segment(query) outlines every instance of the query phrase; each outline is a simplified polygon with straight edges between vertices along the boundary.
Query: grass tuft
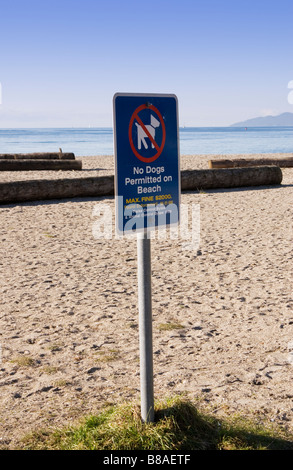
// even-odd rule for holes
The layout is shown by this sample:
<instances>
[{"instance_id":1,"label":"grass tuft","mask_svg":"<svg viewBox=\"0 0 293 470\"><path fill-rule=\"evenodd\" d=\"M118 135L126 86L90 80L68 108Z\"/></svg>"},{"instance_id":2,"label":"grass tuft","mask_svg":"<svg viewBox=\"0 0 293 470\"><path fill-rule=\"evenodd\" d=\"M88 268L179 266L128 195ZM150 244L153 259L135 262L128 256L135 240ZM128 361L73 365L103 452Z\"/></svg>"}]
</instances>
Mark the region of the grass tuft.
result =
<instances>
[{"instance_id":1,"label":"grass tuft","mask_svg":"<svg viewBox=\"0 0 293 470\"><path fill-rule=\"evenodd\" d=\"M131 403L107 407L98 415L84 418L82 424L52 431L42 431L26 436L23 442L25 449L32 450L149 450L274 450L293 450L293 436L283 436L282 431L277 432L271 428L248 422L238 417L229 418L229 422L199 412L193 403L180 397L174 397L157 404L155 408L155 422L142 424L140 414L140 406Z\"/></svg>"},{"instance_id":2,"label":"grass tuft","mask_svg":"<svg viewBox=\"0 0 293 470\"><path fill-rule=\"evenodd\" d=\"M159 331L166 331L171 330L184 329L184 326L182 324L175 322L170 322L166 323L160 323L158 327Z\"/></svg>"}]
</instances>

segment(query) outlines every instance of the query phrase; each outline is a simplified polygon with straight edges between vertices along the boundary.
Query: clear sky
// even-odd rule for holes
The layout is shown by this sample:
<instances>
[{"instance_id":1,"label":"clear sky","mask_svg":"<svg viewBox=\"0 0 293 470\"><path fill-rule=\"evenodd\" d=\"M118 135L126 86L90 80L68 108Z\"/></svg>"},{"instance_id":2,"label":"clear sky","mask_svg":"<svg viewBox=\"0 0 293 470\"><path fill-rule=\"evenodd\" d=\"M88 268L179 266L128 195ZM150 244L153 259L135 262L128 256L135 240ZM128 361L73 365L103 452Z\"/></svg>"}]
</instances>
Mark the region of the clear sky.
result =
<instances>
[{"instance_id":1,"label":"clear sky","mask_svg":"<svg viewBox=\"0 0 293 470\"><path fill-rule=\"evenodd\" d=\"M115 92L174 93L178 96L180 126L223 126L262 115L293 112L293 107L288 100L288 83L293 80L293 0L162 0L0 0L0 82L2 86L2 103L0 107L0 127L112 127L112 99Z\"/></svg>"}]
</instances>

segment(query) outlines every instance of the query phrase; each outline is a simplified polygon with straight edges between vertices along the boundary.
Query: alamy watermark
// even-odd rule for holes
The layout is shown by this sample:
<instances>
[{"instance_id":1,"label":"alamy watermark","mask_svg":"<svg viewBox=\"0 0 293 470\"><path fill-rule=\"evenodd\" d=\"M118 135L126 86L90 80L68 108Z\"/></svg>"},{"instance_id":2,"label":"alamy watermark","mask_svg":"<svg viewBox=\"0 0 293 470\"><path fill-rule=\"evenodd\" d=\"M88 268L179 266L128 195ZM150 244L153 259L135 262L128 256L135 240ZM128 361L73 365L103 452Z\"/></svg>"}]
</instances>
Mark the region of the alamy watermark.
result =
<instances>
[{"instance_id":1,"label":"alamy watermark","mask_svg":"<svg viewBox=\"0 0 293 470\"><path fill-rule=\"evenodd\" d=\"M2 85L0 81L0 106L2 103Z\"/></svg>"},{"instance_id":2,"label":"alamy watermark","mask_svg":"<svg viewBox=\"0 0 293 470\"><path fill-rule=\"evenodd\" d=\"M146 216L148 233L148 237L152 239L164 240L168 239L181 241L181 248L185 250L198 250L200 245L200 204L180 204L180 223L172 225L167 224L167 216L169 215L172 224L172 216L176 221L178 218L178 209L175 204L171 204L167 207L162 204L150 205L145 209L138 204L135 205L131 204L124 206L124 214L128 219L126 225L128 229L124 235L120 235L114 228L114 221L115 217L113 205L101 202L94 206L92 213L95 220L92 226L92 233L95 239L113 239L132 238L141 232ZM156 217L159 222L159 228L155 230L154 221Z\"/></svg>"},{"instance_id":3,"label":"alamy watermark","mask_svg":"<svg viewBox=\"0 0 293 470\"><path fill-rule=\"evenodd\" d=\"M293 81L292 79L290 82L289 80L288 87L290 89L292 89L292 91L289 92L288 96L288 100L289 104L293 104Z\"/></svg>"}]
</instances>

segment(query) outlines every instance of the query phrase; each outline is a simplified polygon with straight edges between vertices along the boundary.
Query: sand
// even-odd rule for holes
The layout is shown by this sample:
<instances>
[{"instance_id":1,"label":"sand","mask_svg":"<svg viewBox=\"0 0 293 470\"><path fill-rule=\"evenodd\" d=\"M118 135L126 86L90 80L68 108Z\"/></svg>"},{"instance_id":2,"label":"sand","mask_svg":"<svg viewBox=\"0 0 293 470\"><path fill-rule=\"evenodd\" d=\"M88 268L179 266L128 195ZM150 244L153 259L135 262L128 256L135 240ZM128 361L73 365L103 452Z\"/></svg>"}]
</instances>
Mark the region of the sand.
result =
<instances>
[{"instance_id":1,"label":"sand","mask_svg":"<svg viewBox=\"0 0 293 470\"><path fill-rule=\"evenodd\" d=\"M236 412L246 416L256 416L274 421L293 431L293 311L292 246L293 169L283 169L282 186L199 191L182 194L182 203L186 205L199 204L200 210L200 245L195 247L179 237L174 240L152 240L152 274L154 385L155 400L180 393L196 401L220 417ZM129 401L140 402L137 294L137 260L135 239L98 239L93 235L97 214L93 209L107 206L114 218L114 197L106 198L44 201L0 206L1 233L0 376L0 447L12 449L22 445L21 440L26 433L42 428L54 427L72 423L81 416L96 413L105 404ZM113 157L83 157L83 175L113 174ZM21 179L77 176L75 172L2 172L0 181ZM180 168L208 168L208 159L223 156L182 156Z\"/></svg>"}]
</instances>

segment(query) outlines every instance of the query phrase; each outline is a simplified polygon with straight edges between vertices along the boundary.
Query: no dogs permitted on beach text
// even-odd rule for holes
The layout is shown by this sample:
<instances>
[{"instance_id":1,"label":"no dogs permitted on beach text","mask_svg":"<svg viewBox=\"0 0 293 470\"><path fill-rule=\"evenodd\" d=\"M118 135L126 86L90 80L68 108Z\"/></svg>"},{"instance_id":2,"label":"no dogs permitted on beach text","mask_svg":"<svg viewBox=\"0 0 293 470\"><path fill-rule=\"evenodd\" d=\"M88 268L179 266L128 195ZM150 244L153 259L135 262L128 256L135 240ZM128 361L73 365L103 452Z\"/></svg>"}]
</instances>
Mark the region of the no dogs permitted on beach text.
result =
<instances>
[{"instance_id":1,"label":"no dogs permitted on beach text","mask_svg":"<svg viewBox=\"0 0 293 470\"><path fill-rule=\"evenodd\" d=\"M113 97L114 115L115 171L116 227L119 234L135 230L142 231L151 228L179 224L180 188L179 148L178 125L178 104L176 95L158 94L134 94L118 93Z\"/></svg>"}]
</instances>

